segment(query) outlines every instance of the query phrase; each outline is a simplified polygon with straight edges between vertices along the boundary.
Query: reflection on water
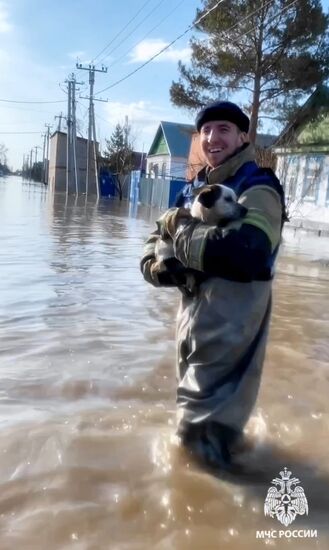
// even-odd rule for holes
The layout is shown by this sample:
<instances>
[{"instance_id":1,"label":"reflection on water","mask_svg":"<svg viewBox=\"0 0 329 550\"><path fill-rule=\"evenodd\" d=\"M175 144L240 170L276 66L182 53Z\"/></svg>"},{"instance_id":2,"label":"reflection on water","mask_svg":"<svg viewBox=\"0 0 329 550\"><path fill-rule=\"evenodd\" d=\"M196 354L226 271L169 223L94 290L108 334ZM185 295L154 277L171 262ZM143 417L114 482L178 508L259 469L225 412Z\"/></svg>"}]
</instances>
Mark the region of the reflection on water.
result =
<instances>
[{"instance_id":1,"label":"reflection on water","mask_svg":"<svg viewBox=\"0 0 329 550\"><path fill-rule=\"evenodd\" d=\"M248 460L248 472L235 477L202 471L174 442L175 387L174 372L174 320L178 297L176 291L153 289L143 282L138 264L144 240L159 212L103 199L98 203L80 198L48 197L46 188L33 184L24 184L17 178L0 179L1 279L0 325L1 385L0 416L2 427L0 438L0 549L9 549L180 549L253 549L259 545L300 549L329 548L329 536L326 518L329 508L328 427L329 352L328 337L329 305L329 241L287 231L278 265L270 343L259 400L248 428L257 448ZM298 517L291 528L318 529L318 539L271 540L268 544L256 540L256 530L282 528L276 519L264 518L263 505L270 482L285 465L299 478L309 500L309 516Z\"/></svg>"}]
</instances>

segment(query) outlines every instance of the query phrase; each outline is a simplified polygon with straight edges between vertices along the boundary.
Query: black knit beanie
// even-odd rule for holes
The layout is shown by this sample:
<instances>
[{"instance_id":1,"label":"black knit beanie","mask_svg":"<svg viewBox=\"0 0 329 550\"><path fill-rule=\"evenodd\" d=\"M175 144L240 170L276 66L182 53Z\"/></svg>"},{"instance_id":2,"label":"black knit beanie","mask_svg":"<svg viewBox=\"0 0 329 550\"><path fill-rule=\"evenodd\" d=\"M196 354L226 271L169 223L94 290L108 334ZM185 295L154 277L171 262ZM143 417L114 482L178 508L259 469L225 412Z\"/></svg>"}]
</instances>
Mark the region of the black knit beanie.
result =
<instances>
[{"instance_id":1,"label":"black knit beanie","mask_svg":"<svg viewBox=\"0 0 329 550\"><path fill-rule=\"evenodd\" d=\"M203 124L210 121L225 120L233 123L243 132L249 133L249 119L237 105L228 101L216 101L205 106L198 114L196 118L196 128L199 133Z\"/></svg>"}]
</instances>

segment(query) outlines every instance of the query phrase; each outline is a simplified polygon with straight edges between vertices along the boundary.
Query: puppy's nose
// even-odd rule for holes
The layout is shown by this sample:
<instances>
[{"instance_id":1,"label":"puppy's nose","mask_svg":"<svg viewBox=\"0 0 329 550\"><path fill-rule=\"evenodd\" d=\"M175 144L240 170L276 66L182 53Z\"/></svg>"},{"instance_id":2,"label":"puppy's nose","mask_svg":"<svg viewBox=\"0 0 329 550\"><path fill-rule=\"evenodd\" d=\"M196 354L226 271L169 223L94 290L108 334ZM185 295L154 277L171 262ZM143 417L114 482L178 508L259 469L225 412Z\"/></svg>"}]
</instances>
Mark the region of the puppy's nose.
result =
<instances>
[{"instance_id":1,"label":"puppy's nose","mask_svg":"<svg viewBox=\"0 0 329 550\"><path fill-rule=\"evenodd\" d=\"M240 204L236 205L238 206L240 218L241 216L242 218L246 216L248 212L248 209L244 206Z\"/></svg>"}]
</instances>

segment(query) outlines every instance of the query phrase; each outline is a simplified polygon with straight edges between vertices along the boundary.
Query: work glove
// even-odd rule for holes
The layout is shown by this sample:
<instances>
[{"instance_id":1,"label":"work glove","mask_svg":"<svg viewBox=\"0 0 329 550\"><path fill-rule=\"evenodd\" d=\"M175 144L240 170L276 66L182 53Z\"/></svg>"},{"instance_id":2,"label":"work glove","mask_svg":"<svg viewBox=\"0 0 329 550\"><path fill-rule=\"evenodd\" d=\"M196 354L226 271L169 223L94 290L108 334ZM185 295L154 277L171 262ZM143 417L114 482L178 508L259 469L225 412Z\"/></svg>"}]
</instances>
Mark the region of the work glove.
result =
<instances>
[{"instance_id":1,"label":"work glove","mask_svg":"<svg viewBox=\"0 0 329 550\"><path fill-rule=\"evenodd\" d=\"M167 239L169 238L174 239L176 233L179 227L192 219L192 217L189 210L182 208L171 208L164 213L157 221L157 226L162 239Z\"/></svg>"},{"instance_id":2,"label":"work glove","mask_svg":"<svg viewBox=\"0 0 329 550\"><path fill-rule=\"evenodd\" d=\"M141 271L145 280L154 286L179 286L185 284L185 267L174 257L169 257L164 260L158 260L156 250L158 241L161 237L156 234L152 234L147 241L144 248L144 253L140 265Z\"/></svg>"},{"instance_id":3,"label":"work glove","mask_svg":"<svg viewBox=\"0 0 329 550\"><path fill-rule=\"evenodd\" d=\"M175 258L169 258L163 261L154 261L150 267L150 273L152 280L156 283L155 286L180 286L186 284L186 270L182 264Z\"/></svg>"}]
</instances>

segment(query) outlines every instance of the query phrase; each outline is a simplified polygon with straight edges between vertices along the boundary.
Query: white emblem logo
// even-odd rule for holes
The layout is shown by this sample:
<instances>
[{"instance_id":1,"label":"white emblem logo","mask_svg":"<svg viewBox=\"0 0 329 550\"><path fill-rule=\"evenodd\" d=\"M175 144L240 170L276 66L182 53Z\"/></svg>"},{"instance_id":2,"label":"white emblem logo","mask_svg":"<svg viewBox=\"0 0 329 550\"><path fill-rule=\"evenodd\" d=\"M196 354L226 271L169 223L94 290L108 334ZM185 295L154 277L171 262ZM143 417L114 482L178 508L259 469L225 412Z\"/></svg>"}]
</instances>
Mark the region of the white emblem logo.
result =
<instances>
[{"instance_id":1,"label":"white emblem logo","mask_svg":"<svg viewBox=\"0 0 329 550\"><path fill-rule=\"evenodd\" d=\"M295 520L297 515L308 515L308 503L303 488L297 485L300 483L299 478L291 477L292 473L285 468L280 473L282 479L276 478L272 479L272 483L276 487L270 487L267 493L264 506L264 512L265 516L276 517L281 523L287 527L289 525Z\"/></svg>"}]
</instances>

